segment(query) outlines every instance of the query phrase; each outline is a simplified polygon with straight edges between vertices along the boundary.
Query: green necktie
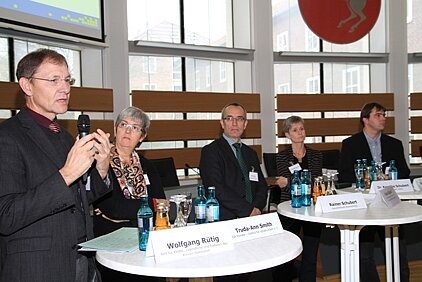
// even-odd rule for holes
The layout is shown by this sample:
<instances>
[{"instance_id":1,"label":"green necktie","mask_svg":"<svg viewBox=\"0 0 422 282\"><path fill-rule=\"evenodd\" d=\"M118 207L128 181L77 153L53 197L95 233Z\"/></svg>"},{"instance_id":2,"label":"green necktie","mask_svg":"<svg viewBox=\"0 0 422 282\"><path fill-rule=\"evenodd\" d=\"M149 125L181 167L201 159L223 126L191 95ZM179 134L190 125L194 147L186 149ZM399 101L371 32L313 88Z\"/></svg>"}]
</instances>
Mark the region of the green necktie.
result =
<instances>
[{"instance_id":1,"label":"green necktie","mask_svg":"<svg viewBox=\"0 0 422 282\"><path fill-rule=\"evenodd\" d=\"M251 185L249 178L249 171L246 163L241 152L241 143L234 143L233 146L235 147L236 155L237 160L241 168L241 170L245 180L245 184L246 200L250 203L252 202L252 198Z\"/></svg>"}]
</instances>

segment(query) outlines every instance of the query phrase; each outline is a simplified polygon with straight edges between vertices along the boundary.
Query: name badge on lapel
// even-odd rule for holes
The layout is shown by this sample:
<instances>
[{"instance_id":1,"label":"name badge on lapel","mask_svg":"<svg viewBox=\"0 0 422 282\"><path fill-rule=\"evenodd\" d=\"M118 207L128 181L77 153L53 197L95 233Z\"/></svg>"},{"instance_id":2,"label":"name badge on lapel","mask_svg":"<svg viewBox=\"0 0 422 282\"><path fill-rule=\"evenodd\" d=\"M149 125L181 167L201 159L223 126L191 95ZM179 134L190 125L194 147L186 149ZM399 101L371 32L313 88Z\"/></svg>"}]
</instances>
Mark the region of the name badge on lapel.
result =
<instances>
[{"instance_id":1,"label":"name badge on lapel","mask_svg":"<svg viewBox=\"0 0 422 282\"><path fill-rule=\"evenodd\" d=\"M257 182L259 181L258 174L258 173L254 171L254 167L252 165L252 169L249 173L249 180L252 181Z\"/></svg>"}]
</instances>

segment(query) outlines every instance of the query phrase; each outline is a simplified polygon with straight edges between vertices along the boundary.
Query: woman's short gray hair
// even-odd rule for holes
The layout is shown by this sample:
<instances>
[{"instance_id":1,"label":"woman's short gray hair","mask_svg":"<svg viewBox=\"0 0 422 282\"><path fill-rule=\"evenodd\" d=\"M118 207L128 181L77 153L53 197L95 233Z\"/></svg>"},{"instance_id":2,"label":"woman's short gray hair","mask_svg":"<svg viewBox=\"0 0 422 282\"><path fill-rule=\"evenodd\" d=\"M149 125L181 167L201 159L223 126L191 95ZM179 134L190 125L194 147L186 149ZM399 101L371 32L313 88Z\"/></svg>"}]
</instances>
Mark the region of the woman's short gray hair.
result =
<instances>
[{"instance_id":1,"label":"woman's short gray hair","mask_svg":"<svg viewBox=\"0 0 422 282\"><path fill-rule=\"evenodd\" d=\"M121 121L125 118L131 118L137 120L141 125L143 134L147 134L148 131L150 126L150 120L148 116L144 111L139 108L131 106L131 107L126 108L120 112L115 122L115 127L117 128Z\"/></svg>"},{"instance_id":2,"label":"woman's short gray hair","mask_svg":"<svg viewBox=\"0 0 422 282\"><path fill-rule=\"evenodd\" d=\"M297 116L291 116L284 120L283 125L283 131L284 133L288 133L291 128L293 124L300 123L304 124L304 120L301 117Z\"/></svg>"}]
</instances>

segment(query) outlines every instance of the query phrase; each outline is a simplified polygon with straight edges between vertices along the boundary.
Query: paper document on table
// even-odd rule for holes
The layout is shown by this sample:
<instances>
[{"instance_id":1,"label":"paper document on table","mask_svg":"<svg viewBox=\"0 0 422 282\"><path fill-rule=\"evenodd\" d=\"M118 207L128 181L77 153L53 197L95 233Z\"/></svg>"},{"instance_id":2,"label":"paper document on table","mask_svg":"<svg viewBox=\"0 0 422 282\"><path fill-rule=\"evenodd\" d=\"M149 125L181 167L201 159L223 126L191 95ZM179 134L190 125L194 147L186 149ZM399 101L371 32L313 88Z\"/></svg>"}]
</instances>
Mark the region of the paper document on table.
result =
<instances>
[{"instance_id":1,"label":"paper document on table","mask_svg":"<svg viewBox=\"0 0 422 282\"><path fill-rule=\"evenodd\" d=\"M138 249L138 232L137 228L124 227L110 233L79 244L78 245L82 248L78 251L93 251L100 250L114 252L131 252Z\"/></svg>"}]
</instances>

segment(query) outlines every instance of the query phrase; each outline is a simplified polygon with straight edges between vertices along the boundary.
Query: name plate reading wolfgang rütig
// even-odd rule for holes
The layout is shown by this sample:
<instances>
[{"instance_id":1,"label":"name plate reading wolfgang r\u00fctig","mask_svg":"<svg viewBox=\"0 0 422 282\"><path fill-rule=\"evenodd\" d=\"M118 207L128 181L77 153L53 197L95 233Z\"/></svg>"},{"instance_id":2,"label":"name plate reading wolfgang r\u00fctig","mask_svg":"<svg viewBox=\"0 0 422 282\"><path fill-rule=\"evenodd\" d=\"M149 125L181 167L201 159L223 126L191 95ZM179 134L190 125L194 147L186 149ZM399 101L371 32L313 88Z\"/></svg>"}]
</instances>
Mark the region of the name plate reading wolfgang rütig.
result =
<instances>
[{"instance_id":1,"label":"name plate reading wolfgang r\u00fctig","mask_svg":"<svg viewBox=\"0 0 422 282\"><path fill-rule=\"evenodd\" d=\"M229 230L221 225L219 222L214 223L188 226L157 231L150 232L148 244L151 244L156 263L178 260L191 257L221 252L233 249L233 242Z\"/></svg>"},{"instance_id":2,"label":"name plate reading wolfgang r\u00fctig","mask_svg":"<svg viewBox=\"0 0 422 282\"><path fill-rule=\"evenodd\" d=\"M372 181L369 193L376 193L378 190L390 187L394 189L396 193L405 193L414 192L413 186L412 185L410 179L400 179L396 180L390 180Z\"/></svg>"},{"instance_id":3,"label":"name plate reading wolfgang r\u00fctig","mask_svg":"<svg viewBox=\"0 0 422 282\"><path fill-rule=\"evenodd\" d=\"M315 206L315 212L320 212L325 213L339 211L359 209L368 208L362 194L360 193L350 193L348 194L341 194L326 196L322 196L318 197Z\"/></svg>"}]
</instances>

